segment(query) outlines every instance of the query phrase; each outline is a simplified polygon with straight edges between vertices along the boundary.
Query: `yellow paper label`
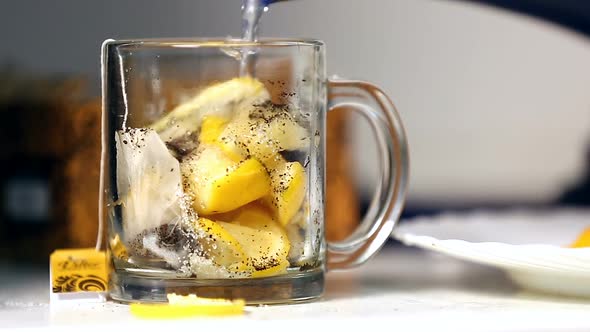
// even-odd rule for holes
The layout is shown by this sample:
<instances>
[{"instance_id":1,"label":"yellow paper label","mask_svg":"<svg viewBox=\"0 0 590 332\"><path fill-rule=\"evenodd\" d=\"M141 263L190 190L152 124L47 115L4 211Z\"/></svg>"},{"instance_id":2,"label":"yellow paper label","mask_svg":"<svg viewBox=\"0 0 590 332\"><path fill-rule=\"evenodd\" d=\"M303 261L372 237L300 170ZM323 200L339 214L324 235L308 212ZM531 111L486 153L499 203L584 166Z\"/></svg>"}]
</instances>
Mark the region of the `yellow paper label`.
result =
<instances>
[{"instance_id":1,"label":"yellow paper label","mask_svg":"<svg viewBox=\"0 0 590 332\"><path fill-rule=\"evenodd\" d=\"M90 249L67 249L57 250L52 253L50 257L51 279L52 293L58 293L81 292L102 292L107 290L107 273L105 252L89 248Z\"/></svg>"}]
</instances>

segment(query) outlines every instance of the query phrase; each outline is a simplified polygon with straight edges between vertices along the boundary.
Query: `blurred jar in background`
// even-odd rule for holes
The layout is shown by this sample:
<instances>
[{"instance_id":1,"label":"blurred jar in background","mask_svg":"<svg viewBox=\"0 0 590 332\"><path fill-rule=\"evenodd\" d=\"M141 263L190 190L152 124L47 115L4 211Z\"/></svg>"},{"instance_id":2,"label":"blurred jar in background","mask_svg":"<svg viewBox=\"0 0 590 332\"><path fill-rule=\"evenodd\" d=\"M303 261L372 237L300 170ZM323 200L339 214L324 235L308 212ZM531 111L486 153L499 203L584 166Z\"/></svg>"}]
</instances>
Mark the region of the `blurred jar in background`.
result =
<instances>
[{"instance_id":1,"label":"blurred jar in background","mask_svg":"<svg viewBox=\"0 0 590 332\"><path fill-rule=\"evenodd\" d=\"M86 89L86 81L78 77L45 77L22 71L10 70L0 70L0 152L0 242L0 260L46 263L49 254L56 248L83 246L93 246L96 238L96 220L100 147L100 100L92 96Z\"/></svg>"}]
</instances>

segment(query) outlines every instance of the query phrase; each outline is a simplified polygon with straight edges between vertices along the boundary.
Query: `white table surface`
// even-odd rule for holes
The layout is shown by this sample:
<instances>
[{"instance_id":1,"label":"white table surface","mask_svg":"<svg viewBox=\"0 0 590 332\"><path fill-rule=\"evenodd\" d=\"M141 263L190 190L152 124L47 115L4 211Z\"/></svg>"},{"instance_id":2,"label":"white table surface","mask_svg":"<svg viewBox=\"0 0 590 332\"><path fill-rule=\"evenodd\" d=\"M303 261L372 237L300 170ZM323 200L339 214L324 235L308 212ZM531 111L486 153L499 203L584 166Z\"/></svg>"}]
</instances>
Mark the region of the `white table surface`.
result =
<instances>
[{"instance_id":1,"label":"white table surface","mask_svg":"<svg viewBox=\"0 0 590 332\"><path fill-rule=\"evenodd\" d=\"M317 302L295 305L250 307L244 316L233 318L210 318L157 321L145 321L131 316L127 306L108 302L97 304L72 303L61 306L49 305L47 271L0 266L0 328L23 327L42 330L68 330L87 331L91 329L104 331L108 328L134 328L156 327L165 329L190 328L191 332L204 328L215 328L224 331L235 328L241 331L280 330L303 331L322 323L322 329L332 329L350 326L354 327L402 331L415 330L490 331L558 331L571 330L590 331L590 300L563 298L525 292L517 288L498 270L414 249L399 247L388 247L367 264L355 270L329 273L325 297Z\"/></svg>"}]
</instances>

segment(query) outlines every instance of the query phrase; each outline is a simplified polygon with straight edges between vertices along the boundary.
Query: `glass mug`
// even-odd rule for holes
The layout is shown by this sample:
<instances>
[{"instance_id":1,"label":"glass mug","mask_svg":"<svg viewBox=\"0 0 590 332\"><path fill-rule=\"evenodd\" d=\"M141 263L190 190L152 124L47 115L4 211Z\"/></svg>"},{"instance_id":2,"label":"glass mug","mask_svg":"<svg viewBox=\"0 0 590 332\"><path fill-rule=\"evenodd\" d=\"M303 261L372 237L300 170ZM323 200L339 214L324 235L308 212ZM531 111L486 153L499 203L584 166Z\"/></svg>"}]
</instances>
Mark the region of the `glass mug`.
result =
<instances>
[{"instance_id":1,"label":"glass mug","mask_svg":"<svg viewBox=\"0 0 590 332\"><path fill-rule=\"evenodd\" d=\"M225 40L172 40L105 41L102 48L103 126L102 140L100 221L108 226L108 252L110 271L110 296L116 301L163 302L169 293L194 294L204 297L244 298L248 303L283 303L313 299L323 295L325 271L354 267L364 262L377 252L388 238L401 212L408 180L408 150L402 123L392 102L380 89L366 82L326 79L325 44L315 40L263 40L256 42ZM380 176L375 193L366 215L353 234L342 242L327 242L324 235L326 111L343 107L359 112L373 128L379 153ZM241 60L244 54L251 56L255 75L239 77Z\"/></svg>"}]
</instances>

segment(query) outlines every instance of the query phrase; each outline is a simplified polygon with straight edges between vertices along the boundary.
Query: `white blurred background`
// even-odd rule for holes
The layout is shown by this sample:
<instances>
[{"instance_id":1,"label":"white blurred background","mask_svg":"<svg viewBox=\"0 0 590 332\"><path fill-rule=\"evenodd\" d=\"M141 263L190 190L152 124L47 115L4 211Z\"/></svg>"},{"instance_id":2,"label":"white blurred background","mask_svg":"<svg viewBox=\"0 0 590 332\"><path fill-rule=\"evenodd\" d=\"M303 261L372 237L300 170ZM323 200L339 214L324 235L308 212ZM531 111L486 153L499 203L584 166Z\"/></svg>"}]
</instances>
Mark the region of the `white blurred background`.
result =
<instances>
[{"instance_id":1,"label":"white blurred background","mask_svg":"<svg viewBox=\"0 0 590 332\"><path fill-rule=\"evenodd\" d=\"M327 42L329 73L378 83L395 100L404 120L410 141L411 163L411 179L408 205L467 206L481 204L528 203L546 203L554 201L567 187L579 180L584 170L586 149L590 139L590 40L558 27L530 18L487 7L456 1L414 0L299 0L274 5L262 21L262 35L280 37L313 37ZM21 0L4 3L0 15L0 64L13 63L43 73L84 73L99 82L99 45L105 38L239 36L241 0L202 0L160 1L156 0L46 1ZM358 173L364 192L369 192L374 179L375 159L371 134L360 122L355 129L356 154L361 162Z\"/></svg>"}]
</instances>

